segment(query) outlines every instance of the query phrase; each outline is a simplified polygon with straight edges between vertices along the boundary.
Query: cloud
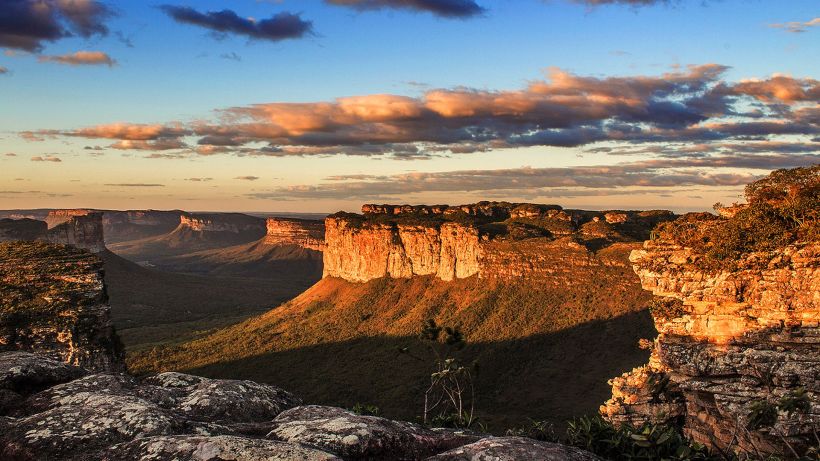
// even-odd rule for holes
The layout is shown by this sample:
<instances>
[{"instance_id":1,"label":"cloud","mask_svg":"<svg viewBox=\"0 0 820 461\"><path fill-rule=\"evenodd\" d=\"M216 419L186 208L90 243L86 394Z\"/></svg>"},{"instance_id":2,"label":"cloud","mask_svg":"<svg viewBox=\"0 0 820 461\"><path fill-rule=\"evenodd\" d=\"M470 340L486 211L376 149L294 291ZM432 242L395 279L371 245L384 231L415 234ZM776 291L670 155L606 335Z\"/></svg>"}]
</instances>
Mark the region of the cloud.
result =
<instances>
[{"instance_id":1,"label":"cloud","mask_svg":"<svg viewBox=\"0 0 820 461\"><path fill-rule=\"evenodd\" d=\"M259 179L260 179L260 177L254 176L240 176L233 178L237 180L255 181Z\"/></svg>"},{"instance_id":2,"label":"cloud","mask_svg":"<svg viewBox=\"0 0 820 461\"><path fill-rule=\"evenodd\" d=\"M65 65L77 66L80 65L105 65L112 67L117 64L116 61L107 54L99 51L79 51L72 54L60 55L47 55L39 56L38 59L41 62L52 62Z\"/></svg>"},{"instance_id":3,"label":"cloud","mask_svg":"<svg viewBox=\"0 0 820 461\"><path fill-rule=\"evenodd\" d=\"M7 154L3 154L7 157L15 157L18 155L14 153L5 153Z\"/></svg>"},{"instance_id":4,"label":"cloud","mask_svg":"<svg viewBox=\"0 0 820 461\"><path fill-rule=\"evenodd\" d=\"M3 66L0 66L0 75L8 74L9 73L9 69Z\"/></svg>"},{"instance_id":5,"label":"cloud","mask_svg":"<svg viewBox=\"0 0 820 461\"><path fill-rule=\"evenodd\" d=\"M206 182L211 181L214 179L210 177L201 178L199 177L195 177L193 178L189 178L185 179L185 181L198 182Z\"/></svg>"},{"instance_id":6,"label":"cloud","mask_svg":"<svg viewBox=\"0 0 820 461\"><path fill-rule=\"evenodd\" d=\"M228 9L203 13L199 12L192 8L179 6L166 5L159 7L177 22L189 24L205 28L217 33L243 35L253 39L276 41L288 39L301 38L312 31L312 22L303 20L299 15L288 12L282 12L272 16L268 19L258 20L251 18L242 18L233 11Z\"/></svg>"},{"instance_id":7,"label":"cloud","mask_svg":"<svg viewBox=\"0 0 820 461\"><path fill-rule=\"evenodd\" d=\"M437 192L441 193L464 192L479 193L483 196L497 194L541 196L545 197L558 196L610 195L622 193L657 193L684 187L738 187L757 179L758 175L746 172L737 172L737 169L765 170L810 165L820 162L820 154L800 156L778 154L774 155L745 154L738 156L716 156L692 159L655 159L609 165L545 168L528 167L492 170L469 170L427 173L417 172L392 175L346 175L328 177L323 184L287 186L263 192L255 192L247 195L254 198L284 200L329 199L369 200L381 198L399 198L416 193ZM724 173L721 169L731 170Z\"/></svg>"},{"instance_id":8,"label":"cloud","mask_svg":"<svg viewBox=\"0 0 820 461\"><path fill-rule=\"evenodd\" d=\"M157 187L166 187L162 184L148 183L109 183L103 185L113 187L133 187L137 188L144 187L148 188Z\"/></svg>"},{"instance_id":9,"label":"cloud","mask_svg":"<svg viewBox=\"0 0 820 461\"><path fill-rule=\"evenodd\" d=\"M103 3L93 0L4 0L0 13L0 47L19 49L33 52L40 51L46 42L53 42L63 38L76 35L86 38L96 35L105 35L109 32L105 22L114 12Z\"/></svg>"},{"instance_id":10,"label":"cloud","mask_svg":"<svg viewBox=\"0 0 820 461\"><path fill-rule=\"evenodd\" d=\"M60 158L53 155L47 155L43 156L35 156L31 157L30 161L35 162L50 162L59 163L63 161Z\"/></svg>"},{"instance_id":11,"label":"cloud","mask_svg":"<svg viewBox=\"0 0 820 461\"><path fill-rule=\"evenodd\" d=\"M638 6L649 6L659 4L664 4L669 3L669 0L571 0L575 3L586 5L590 7L593 7L601 5L615 5Z\"/></svg>"},{"instance_id":12,"label":"cloud","mask_svg":"<svg viewBox=\"0 0 820 461\"><path fill-rule=\"evenodd\" d=\"M220 55L220 58L228 60L232 60L234 61L241 62L242 60L241 56L234 52L229 52L231 53L224 53Z\"/></svg>"},{"instance_id":13,"label":"cloud","mask_svg":"<svg viewBox=\"0 0 820 461\"><path fill-rule=\"evenodd\" d=\"M326 0L327 3L340 6L352 7L361 10L368 10L388 8L397 9L406 9L427 12L443 17L454 18L465 18L480 15L484 13L485 9L477 4L474 0Z\"/></svg>"},{"instance_id":14,"label":"cloud","mask_svg":"<svg viewBox=\"0 0 820 461\"><path fill-rule=\"evenodd\" d=\"M820 26L820 17L804 22L798 22L800 21L792 22L770 24L769 27L781 29L791 33L802 33L807 32L809 28Z\"/></svg>"},{"instance_id":15,"label":"cloud","mask_svg":"<svg viewBox=\"0 0 820 461\"><path fill-rule=\"evenodd\" d=\"M113 147L152 151L180 149L174 156L187 155L289 156L384 155L410 160L528 146L580 147L610 143L633 145L659 143L694 145L761 140L791 144L820 136L820 83L814 79L776 74L767 78L732 82L722 79L727 67L714 63L678 69L659 75L597 77L583 76L554 68L548 69L546 78L532 81L524 88L494 91L461 87L430 89L418 97L384 94L343 97L331 101L300 103L264 103L219 110L215 120L198 120L190 123L144 124L115 123L72 130L43 130L19 133L24 139L41 140L50 137L106 138L118 141ZM785 152L783 145L770 152Z\"/></svg>"}]
</instances>

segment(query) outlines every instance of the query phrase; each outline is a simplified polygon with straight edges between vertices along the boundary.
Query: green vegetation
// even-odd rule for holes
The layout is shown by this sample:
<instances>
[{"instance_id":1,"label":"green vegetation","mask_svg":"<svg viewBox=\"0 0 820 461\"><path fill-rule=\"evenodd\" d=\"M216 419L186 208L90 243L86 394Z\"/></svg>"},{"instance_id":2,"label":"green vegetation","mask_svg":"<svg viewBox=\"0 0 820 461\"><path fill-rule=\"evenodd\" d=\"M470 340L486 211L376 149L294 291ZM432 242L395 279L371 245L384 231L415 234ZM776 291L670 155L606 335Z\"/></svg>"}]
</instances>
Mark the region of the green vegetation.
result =
<instances>
[{"instance_id":1,"label":"green vegetation","mask_svg":"<svg viewBox=\"0 0 820 461\"><path fill-rule=\"evenodd\" d=\"M767 177L748 185L745 192L747 204L733 206L734 214L724 219L707 213L690 213L673 222L660 225L658 231L660 238L691 248L703 257L698 260L698 265L705 269L730 269L744 256L753 252L770 252L794 243L820 241L820 165L808 167L774 171ZM722 204L716 204L716 208L723 209Z\"/></svg>"},{"instance_id":2,"label":"green vegetation","mask_svg":"<svg viewBox=\"0 0 820 461\"><path fill-rule=\"evenodd\" d=\"M597 415L596 417L582 417L571 421L568 425L565 443L587 450L609 460L625 461L630 460L725 460L730 458L711 452L701 445L688 440L673 426L645 424L637 428L626 425L617 427Z\"/></svg>"}]
</instances>

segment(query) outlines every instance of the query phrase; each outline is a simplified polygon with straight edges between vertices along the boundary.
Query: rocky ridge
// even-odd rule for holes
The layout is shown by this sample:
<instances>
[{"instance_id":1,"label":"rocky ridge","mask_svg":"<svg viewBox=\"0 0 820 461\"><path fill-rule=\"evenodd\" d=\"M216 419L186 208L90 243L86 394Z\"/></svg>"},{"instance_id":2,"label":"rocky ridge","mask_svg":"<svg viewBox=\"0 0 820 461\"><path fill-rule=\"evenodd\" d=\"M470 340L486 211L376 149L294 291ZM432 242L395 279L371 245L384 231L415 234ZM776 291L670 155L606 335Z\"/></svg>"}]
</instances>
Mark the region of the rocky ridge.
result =
<instances>
[{"instance_id":1,"label":"rocky ridge","mask_svg":"<svg viewBox=\"0 0 820 461\"><path fill-rule=\"evenodd\" d=\"M811 441L820 421L820 245L813 243L792 244L772 253L751 253L739 262L736 270L702 270L695 264L703 255L665 240L645 242L644 249L633 251L631 259L644 288L665 299L666 308L653 313L658 333L649 364L612 380L613 396L600 410L612 422L639 425L646 421L681 423L686 434L701 443L722 449L735 448L748 452L792 454L784 442L798 449ZM778 413L773 427L750 431L747 427L755 402L774 401L801 389L806 391L810 404L806 415Z\"/></svg>"},{"instance_id":2,"label":"rocky ridge","mask_svg":"<svg viewBox=\"0 0 820 461\"><path fill-rule=\"evenodd\" d=\"M481 202L476 204L456 206L363 205L361 215L341 213L328 217L325 222L324 277L336 277L355 282L363 282L382 277L402 278L431 275L446 281L477 275L481 277L543 276L540 246L564 238L563 245L584 245L593 249L616 242L633 242L647 238L654 224L674 218L670 212L661 211L647 212L621 211L597 212L578 210L566 210L556 205L522 204L499 202ZM515 260L511 269L508 260Z\"/></svg>"},{"instance_id":3,"label":"rocky ridge","mask_svg":"<svg viewBox=\"0 0 820 461\"><path fill-rule=\"evenodd\" d=\"M232 233L259 232L264 234L266 232L265 223L263 219L237 213L216 213L212 214L183 214L180 216L179 227L188 229L197 232L225 232Z\"/></svg>"}]
</instances>

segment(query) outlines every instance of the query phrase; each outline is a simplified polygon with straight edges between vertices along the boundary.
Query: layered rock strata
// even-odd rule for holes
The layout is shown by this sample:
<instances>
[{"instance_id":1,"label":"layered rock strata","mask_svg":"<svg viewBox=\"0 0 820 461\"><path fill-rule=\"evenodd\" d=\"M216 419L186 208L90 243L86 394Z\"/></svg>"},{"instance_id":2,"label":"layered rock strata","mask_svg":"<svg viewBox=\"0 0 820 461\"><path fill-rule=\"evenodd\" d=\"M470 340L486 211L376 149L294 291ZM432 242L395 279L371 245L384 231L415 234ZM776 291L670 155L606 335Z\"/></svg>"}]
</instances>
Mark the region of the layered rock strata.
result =
<instances>
[{"instance_id":1,"label":"layered rock strata","mask_svg":"<svg viewBox=\"0 0 820 461\"><path fill-rule=\"evenodd\" d=\"M362 215L342 213L328 217L325 222L324 276L341 278L355 282L364 282L381 277L404 278L415 276L433 276L446 281L474 276L497 277L543 276L550 269L542 267L543 253L539 248L563 238L571 239L557 246L572 245L572 240L591 247L598 247L616 242L633 242L647 237L656 223L674 218L670 212L597 212L578 210L565 210L556 205L520 204L501 202L481 202L476 204L456 206L364 205Z\"/></svg>"},{"instance_id":2,"label":"layered rock strata","mask_svg":"<svg viewBox=\"0 0 820 461\"><path fill-rule=\"evenodd\" d=\"M266 234L264 238L264 243L271 245L293 245L316 251L323 251L324 247L325 229L324 222L318 221L288 218L268 218L266 221Z\"/></svg>"},{"instance_id":3,"label":"layered rock strata","mask_svg":"<svg viewBox=\"0 0 820 461\"><path fill-rule=\"evenodd\" d=\"M49 242L73 246L77 248L88 250L95 254L106 250L105 243L103 221L103 214L99 212L92 212L82 215L76 215L72 216L65 221L52 227L48 230L46 238Z\"/></svg>"},{"instance_id":4,"label":"layered rock strata","mask_svg":"<svg viewBox=\"0 0 820 461\"><path fill-rule=\"evenodd\" d=\"M738 265L739 269L707 271L698 269L696 262L701 256L688 249L664 241L652 241L630 255L644 288L667 300L667 308L653 312L658 333L650 364L612 380L613 396L600 410L612 422L638 425L647 421L681 423L686 433L698 442L723 449L739 449L746 452L785 453L810 443L820 423L820 244L793 244L773 253L748 254ZM778 412L774 426L756 430L747 429L754 407L764 401L774 405L782 398L804 390L809 403L806 414Z\"/></svg>"},{"instance_id":5,"label":"layered rock strata","mask_svg":"<svg viewBox=\"0 0 820 461\"><path fill-rule=\"evenodd\" d=\"M69 247L41 242L0 243L0 350L16 350L41 352L54 359L73 365L80 365L93 370L119 370L124 368L122 347L114 331L103 276L102 260L90 253Z\"/></svg>"}]
</instances>

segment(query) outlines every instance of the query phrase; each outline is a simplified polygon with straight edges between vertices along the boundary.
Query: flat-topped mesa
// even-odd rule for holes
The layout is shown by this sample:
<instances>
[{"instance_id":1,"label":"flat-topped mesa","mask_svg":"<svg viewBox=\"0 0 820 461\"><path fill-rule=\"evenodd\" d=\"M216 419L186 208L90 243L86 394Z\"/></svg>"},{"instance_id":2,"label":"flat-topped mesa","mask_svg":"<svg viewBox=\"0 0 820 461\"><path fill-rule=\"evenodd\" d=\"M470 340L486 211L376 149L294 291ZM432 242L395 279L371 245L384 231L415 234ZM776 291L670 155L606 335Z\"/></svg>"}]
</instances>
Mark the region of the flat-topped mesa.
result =
<instances>
[{"instance_id":1,"label":"flat-topped mesa","mask_svg":"<svg viewBox=\"0 0 820 461\"><path fill-rule=\"evenodd\" d=\"M307 249L318 251L324 251L325 227L324 222L320 221L289 218L283 218L273 217L266 220L266 226L267 232L264 238L264 243L271 245L295 245Z\"/></svg>"},{"instance_id":2,"label":"flat-topped mesa","mask_svg":"<svg viewBox=\"0 0 820 461\"><path fill-rule=\"evenodd\" d=\"M340 213L328 217L325 222L324 276L341 278L355 282L364 282L381 277L404 278L415 276L433 276L446 281L474 276L495 277L542 276L550 271L539 266L545 261L542 249L548 242L565 237L587 243L594 240L604 242L631 242L648 237L655 223L675 217L669 212L600 212L577 210L564 210L561 206L499 202L480 202L476 204L455 206L439 205L363 205L363 215ZM587 251L582 244L549 244L549 251ZM506 267L507 260L515 260L515 268Z\"/></svg>"},{"instance_id":3,"label":"flat-topped mesa","mask_svg":"<svg viewBox=\"0 0 820 461\"><path fill-rule=\"evenodd\" d=\"M48 229L46 222L25 218L23 219L0 219L0 242L25 240L29 241L40 240L45 240Z\"/></svg>"},{"instance_id":4,"label":"flat-topped mesa","mask_svg":"<svg viewBox=\"0 0 820 461\"><path fill-rule=\"evenodd\" d=\"M113 328L103 276L103 263L97 256L71 247L43 242L21 242L0 243L0 350L16 350L42 353L62 362L102 371L115 371L124 369L122 347Z\"/></svg>"},{"instance_id":5,"label":"flat-topped mesa","mask_svg":"<svg viewBox=\"0 0 820 461\"><path fill-rule=\"evenodd\" d=\"M74 215L64 222L48 229L46 239L50 242L73 246L77 248L84 249L96 253L106 250L104 237L103 216L102 212L90 212L83 215Z\"/></svg>"},{"instance_id":6,"label":"flat-topped mesa","mask_svg":"<svg viewBox=\"0 0 820 461\"><path fill-rule=\"evenodd\" d=\"M238 234L249 232L259 232L260 236L265 234L266 230L264 219L237 213L197 213L195 214L181 214L179 227L197 232L225 232Z\"/></svg>"},{"instance_id":7,"label":"flat-topped mesa","mask_svg":"<svg viewBox=\"0 0 820 461\"><path fill-rule=\"evenodd\" d=\"M86 209L62 209L58 210L51 210L45 218L45 221L50 229L58 225L66 222L75 217L84 216L94 212L94 210Z\"/></svg>"}]
</instances>

